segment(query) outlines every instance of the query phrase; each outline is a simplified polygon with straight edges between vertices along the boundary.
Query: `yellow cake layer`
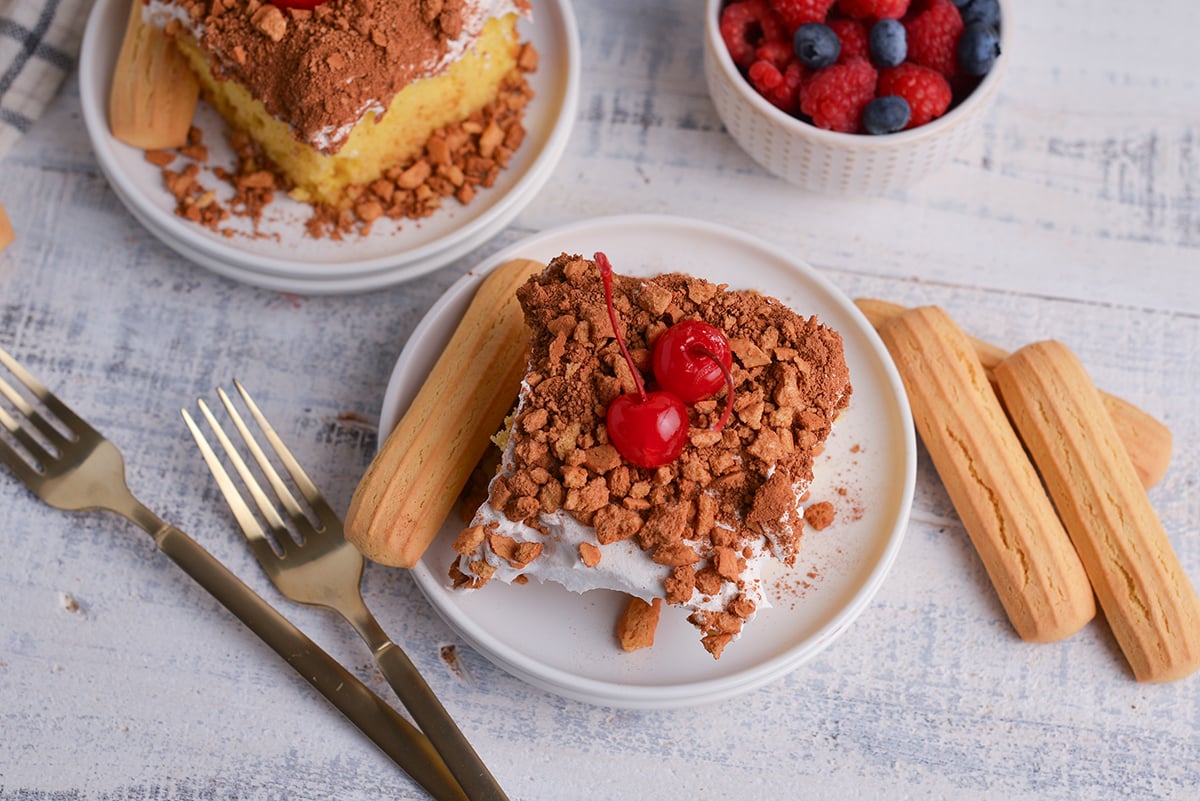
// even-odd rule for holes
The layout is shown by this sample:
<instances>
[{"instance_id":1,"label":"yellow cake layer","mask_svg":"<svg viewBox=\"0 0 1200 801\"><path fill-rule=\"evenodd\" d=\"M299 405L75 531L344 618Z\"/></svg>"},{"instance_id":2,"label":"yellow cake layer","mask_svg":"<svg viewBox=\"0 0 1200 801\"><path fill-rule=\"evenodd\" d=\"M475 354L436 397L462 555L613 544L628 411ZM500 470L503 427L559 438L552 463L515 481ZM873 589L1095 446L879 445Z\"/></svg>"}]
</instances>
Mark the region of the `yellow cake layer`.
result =
<instances>
[{"instance_id":1,"label":"yellow cake layer","mask_svg":"<svg viewBox=\"0 0 1200 801\"><path fill-rule=\"evenodd\" d=\"M519 47L516 28L517 14L489 19L474 46L442 75L416 81L397 93L384 115L368 114L353 130L337 154L328 155L295 138L288 124L274 117L240 82L214 79L205 55L190 36L180 35L176 41L195 71L210 102L232 127L246 132L260 144L267 155L296 185L292 195L302 201L340 205L345 187L375 181L387 169L418 155L434 129L464 119L494 99L505 76L515 68Z\"/></svg>"}]
</instances>

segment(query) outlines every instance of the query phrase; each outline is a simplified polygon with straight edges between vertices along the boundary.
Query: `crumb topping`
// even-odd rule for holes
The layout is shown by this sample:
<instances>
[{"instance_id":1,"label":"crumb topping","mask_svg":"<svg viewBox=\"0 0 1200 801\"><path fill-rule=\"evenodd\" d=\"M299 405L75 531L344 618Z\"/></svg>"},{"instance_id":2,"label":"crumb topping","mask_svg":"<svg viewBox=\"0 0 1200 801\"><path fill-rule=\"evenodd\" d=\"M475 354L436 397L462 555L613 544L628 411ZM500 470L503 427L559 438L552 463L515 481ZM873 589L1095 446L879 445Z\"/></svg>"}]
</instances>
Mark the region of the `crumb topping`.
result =
<instances>
[{"instance_id":1,"label":"crumb topping","mask_svg":"<svg viewBox=\"0 0 1200 801\"><path fill-rule=\"evenodd\" d=\"M334 154L339 149L350 127L369 109L384 110L396 93L412 82L442 69L452 54L452 46L468 29L477 34L488 8L477 0L330 0L312 9L283 9L263 0L158 0L180 9L201 45L211 55L214 75L244 83L273 116L289 121L299 138ZM513 0L511 6L528 14L529 0Z\"/></svg>"},{"instance_id":2,"label":"crumb topping","mask_svg":"<svg viewBox=\"0 0 1200 801\"><path fill-rule=\"evenodd\" d=\"M424 219L435 213L449 199L466 206L480 190L490 188L524 141L527 132L523 124L526 107L534 95L525 74L537 69L537 53L532 44L524 43L515 69L504 79L496 98L464 120L434 131L418 157L388 169L370 184L349 186L340 205L316 204L304 230L313 238L367 235L378 220ZM164 183L176 202L177 215L232 237L233 230L221 227L234 216L248 218L257 226L276 193L292 189L288 180L246 132L232 131L228 136L237 160L230 168L215 166L212 173L234 190L223 202L214 188L202 181L200 165L209 160L200 129L192 127L187 145L175 151L149 151L145 159L161 169ZM175 164L177 154L187 159L182 166Z\"/></svg>"}]
</instances>

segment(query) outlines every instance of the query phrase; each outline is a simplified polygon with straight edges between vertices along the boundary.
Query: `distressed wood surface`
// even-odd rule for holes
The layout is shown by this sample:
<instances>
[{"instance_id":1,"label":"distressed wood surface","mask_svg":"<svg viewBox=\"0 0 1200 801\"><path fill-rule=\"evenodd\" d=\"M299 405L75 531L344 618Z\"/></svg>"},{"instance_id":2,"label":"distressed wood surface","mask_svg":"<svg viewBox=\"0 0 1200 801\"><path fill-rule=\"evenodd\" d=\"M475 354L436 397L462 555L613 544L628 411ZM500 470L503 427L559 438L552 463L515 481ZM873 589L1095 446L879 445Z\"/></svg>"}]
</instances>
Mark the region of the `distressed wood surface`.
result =
<instances>
[{"instance_id":1,"label":"distressed wood surface","mask_svg":"<svg viewBox=\"0 0 1200 801\"><path fill-rule=\"evenodd\" d=\"M1075 0L1019 4L1007 81L981 135L943 172L911 190L854 202L806 195L762 172L721 129L702 79L700 2L576 2L586 65L575 133L552 181L510 227L475 253L413 283L353 297L299 297L232 284L175 256L127 215L97 168L81 123L76 80L69 81L46 116L0 163L0 196L19 238L0 258L0 342L116 442L128 458L130 484L149 505L186 529L382 695L388 692L351 630L323 612L289 605L270 586L236 533L179 420L178 410L237 376L246 382L336 507L344 508L376 445L373 431L352 418L375 419L392 363L425 311L456 278L496 249L549 226L622 211L664 212L728 223L804 257L848 295L942 305L975 335L1009 349L1049 336L1071 345L1101 387L1143 406L1173 428L1176 450L1170 471L1150 496L1191 579L1200 582L1200 76L1194 7L1183 0L1145 5ZM731 703L667 712L633 712L564 701L511 678L457 641L402 572L370 566L365 577L366 600L423 671L514 800L929 798L981 799L1196 798L1200 760L1200 676L1160 687L1136 683L1102 619L1062 644L1025 645L1014 634L923 450L913 516L896 565L874 602L840 640L787 677ZM9 476L0 479L0 799L421 799L418 789L254 637L156 551L149 540L109 516L59 513L38 503ZM461 676L438 658L446 643L460 646Z\"/></svg>"}]
</instances>

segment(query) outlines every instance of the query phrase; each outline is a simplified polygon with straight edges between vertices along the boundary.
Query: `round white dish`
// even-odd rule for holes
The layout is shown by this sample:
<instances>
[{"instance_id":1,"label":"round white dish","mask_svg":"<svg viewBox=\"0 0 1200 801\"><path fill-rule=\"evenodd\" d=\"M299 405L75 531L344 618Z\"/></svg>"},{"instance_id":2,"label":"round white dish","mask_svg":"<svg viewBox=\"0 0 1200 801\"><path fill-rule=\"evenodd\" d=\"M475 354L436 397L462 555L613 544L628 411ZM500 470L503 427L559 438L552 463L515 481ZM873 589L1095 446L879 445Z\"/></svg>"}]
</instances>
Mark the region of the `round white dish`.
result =
<instances>
[{"instance_id":1,"label":"round white dish","mask_svg":"<svg viewBox=\"0 0 1200 801\"><path fill-rule=\"evenodd\" d=\"M566 697L602 705L637 708L666 708L718 701L762 686L793 670L833 641L869 603L895 559L906 527L915 482L916 446L908 403L895 367L869 322L839 290L799 260L743 233L711 223L657 215L631 215L596 219L540 233L494 255L485 265L463 277L432 307L403 350L392 373L381 410L380 441L395 427L453 332L484 273L514 256L547 261L563 252L589 255L603 249L619 273L644 276L680 270L737 288L754 288L781 300L803 315L815 314L842 335L854 390L852 400L815 467L812 500L832 499L838 511L835 523L824 531L806 530L799 559L791 570L773 565L769 572L773 608L762 610L718 661L708 656L681 610L664 608L654 647L633 653L621 652L612 629L625 600L617 592L593 591L580 595L551 584L508 586L494 582L475 592L449 589L447 577L452 541L462 522L452 516L412 574L435 609L462 638L500 667L531 684Z\"/></svg>"},{"instance_id":2,"label":"round white dish","mask_svg":"<svg viewBox=\"0 0 1200 801\"><path fill-rule=\"evenodd\" d=\"M304 225L311 208L281 195L265 212L256 237L248 220L234 219L227 224L239 232L230 238L178 217L158 169L145 161L143 151L114 140L108 130L107 101L113 68L125 28L127 0L96 0L87 24L80 53L80 93L85 125L102 171L130 212L164 243L187 258L228 277L267 288L311 294L361 291L406 281L449 263L498 233L531 201L548 179L564 152L575 118L579 92L580 48L576 21L569 0L547 0L537 5L534 22L520 21L521 39L532 42L540 54L540 69L528 77L537 97L526 110L524 143L493 187L481 191L467 207L451 201L427 220L378 221L369 236L314 239L306 235ZM222 119L206 104L201 102L196 119L210 153L208 165L228 165L233 162ZM208 174L204 182L221 193L231 191L218 179Z\"/></svg>"}]
</instances>

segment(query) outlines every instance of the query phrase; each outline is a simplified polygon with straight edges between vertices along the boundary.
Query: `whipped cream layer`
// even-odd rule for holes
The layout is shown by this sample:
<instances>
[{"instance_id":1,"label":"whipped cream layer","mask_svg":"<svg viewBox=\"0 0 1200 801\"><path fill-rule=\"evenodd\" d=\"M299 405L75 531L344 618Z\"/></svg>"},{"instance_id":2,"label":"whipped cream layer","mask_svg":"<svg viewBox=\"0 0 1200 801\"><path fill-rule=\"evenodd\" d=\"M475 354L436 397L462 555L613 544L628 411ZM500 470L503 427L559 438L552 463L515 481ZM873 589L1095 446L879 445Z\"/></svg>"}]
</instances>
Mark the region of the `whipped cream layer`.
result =
<instances>
[{"instance_id":1,"label":"whipped cream layer","mask_svg":"<svg viewBox=\"0 0 1200 801\"><path fill-rule=\"evenodd\" d=\"M491 578L507 583L528 579L559 584L575 594L594 590L612 590L640 598L648 603L663 596L665 583L672 573L672 567L654 563L649 551L644 550L632 539L598 545L601 557L596 565L588 567L580 556L580 544L597 545L597 533L594 527L582 523L566 510L539 514L539 521L546 531L534 529L523 522L511 520L486 502L475 513L471 526L479 526L520 543L536 543L542 547L539 556L519 568L486 546L476 555L461 555L456 563L463 575L472 573L471 561L481 557L494 569ZM767 559L776 558L765 540L746 545L750 554L742 553L746 564L740 575L741 585L723 581L718 590L710 594L695 588L688 600L675 605L690 611L721 612L740 596L751 600L757 609L769 608L761 573ZM505 478L513 476L513 447L510 439L499 476ZM797 502L795 513L798 519L802 518L803 510ZM801 497L804 487L795 496Z\"/></svg>"}]
</instances>

